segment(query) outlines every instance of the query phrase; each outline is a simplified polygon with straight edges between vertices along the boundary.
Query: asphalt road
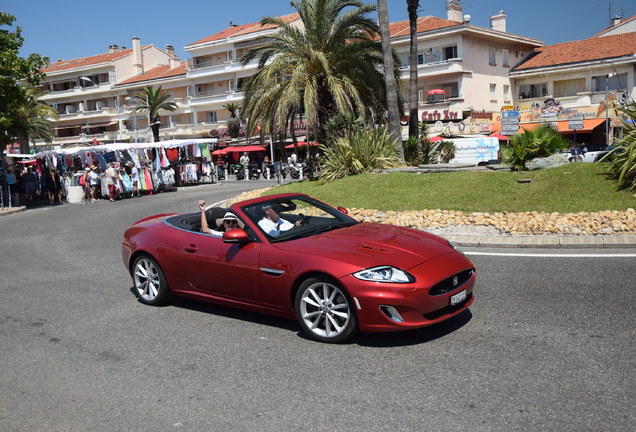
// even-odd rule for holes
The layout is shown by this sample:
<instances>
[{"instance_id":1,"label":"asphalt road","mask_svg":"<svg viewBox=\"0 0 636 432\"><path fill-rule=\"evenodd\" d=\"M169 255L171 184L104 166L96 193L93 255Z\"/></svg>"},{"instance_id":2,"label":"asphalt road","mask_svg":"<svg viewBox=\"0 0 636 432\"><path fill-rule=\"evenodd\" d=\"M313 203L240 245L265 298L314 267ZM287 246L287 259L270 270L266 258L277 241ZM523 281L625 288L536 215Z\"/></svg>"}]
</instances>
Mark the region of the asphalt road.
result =
<instances>
[{"instance_id":1,"label":"asphalt road","mask_svg":"<svg viewBox=\"0 0 636 432\"><path fill-rule=\"evenodd\" d=\"M636 364L634 277L636 259L622 251L585 251L614 257L563 256L568 250L522 251L526 256L497 256L469 254L479 271L473 308L455 319L427 329L395 334L366 334L345 345L320 344L303 338L296 322L183 300L166 307L145 307L133 297L131 280L121 261L120 243L123 230L136 220L154 213L195 211L198 198L210 203L233 196L249 187L262 187L269 182L228 182L221 185L194 186L174 192L110 203L46 207L0 218L0 431L214 431L294 430L585 431L624 431L636 429L634 371Z\"/></svg>"}]
</instances>

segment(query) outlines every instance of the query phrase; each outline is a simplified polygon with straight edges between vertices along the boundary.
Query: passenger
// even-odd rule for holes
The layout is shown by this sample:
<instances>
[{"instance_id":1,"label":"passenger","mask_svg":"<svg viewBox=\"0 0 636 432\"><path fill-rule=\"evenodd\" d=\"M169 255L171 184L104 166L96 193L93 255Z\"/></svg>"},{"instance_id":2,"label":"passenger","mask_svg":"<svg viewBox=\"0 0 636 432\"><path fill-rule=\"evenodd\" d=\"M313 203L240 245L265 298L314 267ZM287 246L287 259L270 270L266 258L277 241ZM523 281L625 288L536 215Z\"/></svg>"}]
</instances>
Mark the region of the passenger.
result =
<instances>
[{"instance_id":1,"label":"passenger","mask_svg":"<svg viewBox=\"0 0 636 432\"><path fill-rule=\"evenodd\" d=\"M226 212L223 218L216 219L216 223L218 230L211 229L208 223L205 211L206 205L204 200L199 200L198 205L201 211L201 232L211 234L215 236L222 236L224 231L225 231L237 228L244 228L244 224L238 219L236 215L230 212Z\"/></svg>"},{"instance_id":2,"label":"passenger","mask_svg":"<svg viewBox=\"0 0 636 432\"><path fill-rule=\"evenodd\" d=\"M258 223L265 233L273 237L280 236L281 232L286 231L294 227L300 225L300 221L292 223L280 217L276 211L269 205L264 205L262 209L264 213L264 217Z\"/></svg>"}]
</instances>

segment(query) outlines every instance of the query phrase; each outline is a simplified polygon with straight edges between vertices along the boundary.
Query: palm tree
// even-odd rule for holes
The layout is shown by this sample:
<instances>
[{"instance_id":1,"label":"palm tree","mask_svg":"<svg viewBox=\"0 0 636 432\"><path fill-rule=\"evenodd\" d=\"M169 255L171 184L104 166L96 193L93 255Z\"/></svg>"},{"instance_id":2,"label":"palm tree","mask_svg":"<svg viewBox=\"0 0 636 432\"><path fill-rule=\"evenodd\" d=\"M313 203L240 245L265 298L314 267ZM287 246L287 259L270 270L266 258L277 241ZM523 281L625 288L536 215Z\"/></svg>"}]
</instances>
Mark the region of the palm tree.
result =
<instances>
[{"instance_id":1,"label":"palm tree","mask_svg":"<svg viewBox=\"0 0 636 432\"><path fill-rule=\"evenodd\" d=\"M378 68L382 61L381 44L372 38L379 33L377 25L364 15L375 10L373 6L354 0L295 0L290 3L297 10L303 25L303 29L277 18L265 17L260 24L278 26L278 31L262 38L263 44L249 51L243 59L244 64L254 59L259 58L258 71L251 77L246 86L243 114L248 120L248 130L251 134L259 123L264 133L287 129L287 123L291 112L304 112L308 130L320 142L324 142L324 127L328 119L337 113L353 113L364 118L371 116L369 107L378 106L378 100L384 100L383 77Z\"/></svg>"},{"instance_id":2,"label":"palm tree","mask_svg":"<svg viewBox=\"0 0 636 432\"><path fill-rule=\"evenodd\" d=\"M419 0L406 0L409 18L410 38L409 62L410 68L409 113L410 117L409 122L409 137L417 137L418 133L418 109L417 62L417 10L419 6Z\"/></svg>"},{"instance_id":3,"label":"palm tree","mask_svg":"<svg viewBox=\"0 0 636 432\"><path fill-rule=\"evenodd\" d=\"M159 130L161 125L160 118L160 110L164 110L174 112L177 108L176 102L168 102L170 95L160 87L154 89L151 85L146 87L132 94L132 103L135 111L147 112L148 114L150 125L153 135L153 142L159 142Z\"/></svg>"},{"instance_id":4,"label":"palm tree","mask_svg":"<svg viewBox=\"0 0 636 432\"><path fill-rule=\"evenodd\" d=\"M54 123L50 119L59 119L58 114L53 107L39 100L45 93L36 88L28 86L20 86L18 91L19 97L16 110L17 117L12 128L13 135L17 138L20 143L20 153L29 153L29 141L34 141L37 139L42 139L47 143L51 143L53 139L53 131Z\"/></svg>"},{"instance_id":5,"label":"palm tree","mask_svg":"<svg viewBox=\"0 0 636 432\"><path fill-rule=\"evenodd\" d=\"M230 117L227 122L228 133L231 138L238 138L240 130L241 121L239 117L236 116L236 111L241 107L233 103L229 103L222 106L227 109L230 113Z\"/></svg>"},{"instance_id":6,"label":"palm tree","mask_svg":"<svg viewBox=\"0 0 636 432\"><path fill-rule=\"evenodd\" d=\"M394 68L394 56L390 44L389 22L387 4L386 0L377 0L378 10L379 25L382 43L383 55L384 73L386 89L388 114L388 120L389 130L393 140L398 143L397 147L398 151L397 155L400 160L404 162L404 150L401 141L400 110L398 104L398 85L394 74L390 73Z\"/></svg>"}]
</instances>

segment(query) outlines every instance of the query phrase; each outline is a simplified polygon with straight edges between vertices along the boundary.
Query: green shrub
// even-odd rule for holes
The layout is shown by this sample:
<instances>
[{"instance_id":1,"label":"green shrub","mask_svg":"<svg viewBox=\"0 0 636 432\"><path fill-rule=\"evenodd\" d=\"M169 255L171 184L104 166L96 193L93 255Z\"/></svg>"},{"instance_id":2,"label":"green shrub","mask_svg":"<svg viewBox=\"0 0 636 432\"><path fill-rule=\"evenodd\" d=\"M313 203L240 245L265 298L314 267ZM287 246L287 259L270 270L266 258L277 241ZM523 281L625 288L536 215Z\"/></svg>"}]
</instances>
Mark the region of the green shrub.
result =
<instances>
[{"instance_id":1,"label":"green shrub","mask_svg":"<svg viewBox=\"0 0 636 432\"><path fill-rule=\"evenodd\" d=\"M541 125L533 130L527 130L522 133L512 137L510 146L502 151L503 162L511 165L511 169L516 170L526 170L526 163L530 160L539 157L546 157L559 152L567 148L570 144L569 140L565 138L555 129L548 125Z\"/></svg>"},{"instance_id":2,"label":"green shrub","mask_svg":"<svg viewBox=\"0 0 636 432\"><path fill-rule=\"evenodd\" d=\"M397 156L397 144L392 141L385 128L365 130L352 130L346 136L339 138L330 146L321 145L321 149L324 153L322 168L320 179L327 182L348 176L365 172L374 169L395 166L400 162Z\"/></svg>"},{"instance_id":3,"label":"green shrub","mask_svg":"<svg viewBox=\"0 0 636 432\"><path fill-rule=\"evenodd\" d=\"M616 148L611 153L611 160L607 172L608 177L617 180L619 189L623 189L636 190L636 128L634 125L636 121L636 103L632 102L631 104L620 110L631 121L630 123L624 122L624 137L615 143Z\"/></svg>"}]
</instances>

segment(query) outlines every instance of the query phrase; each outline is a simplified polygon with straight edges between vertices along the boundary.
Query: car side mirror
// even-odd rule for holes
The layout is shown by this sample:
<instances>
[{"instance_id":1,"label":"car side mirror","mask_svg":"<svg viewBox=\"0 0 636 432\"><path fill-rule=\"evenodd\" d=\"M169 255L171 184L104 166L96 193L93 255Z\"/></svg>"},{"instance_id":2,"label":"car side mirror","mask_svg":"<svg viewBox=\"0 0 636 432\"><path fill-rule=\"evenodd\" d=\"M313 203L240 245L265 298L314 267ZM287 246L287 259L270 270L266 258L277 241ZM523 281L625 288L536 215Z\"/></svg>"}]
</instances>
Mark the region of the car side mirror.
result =
<instances>
[{"instance_id":1,"label":"car side mirror","mask_svg":"<svg viewBox=\"0 0 636 432\"><path fill-rule=\"evenodd\" d=\"M338 210L347 215L349 214L346 208L345 208L341 206L340 206L336 208L338 209L336 210Z\"/></svg>"},{"instance_id":2,"label":"car side mirror","mask_svg":"<svg viewBox=\"0 0 636 432\"><path fill-rule=\"evenodd\" d=\"M245 230L238 228L232 229L223 233L222 239L224 243L228 243L233 244L235 243L240 244L244 244L249 242L250 238L248 234Z\"/></svg>"}]
</instances>

